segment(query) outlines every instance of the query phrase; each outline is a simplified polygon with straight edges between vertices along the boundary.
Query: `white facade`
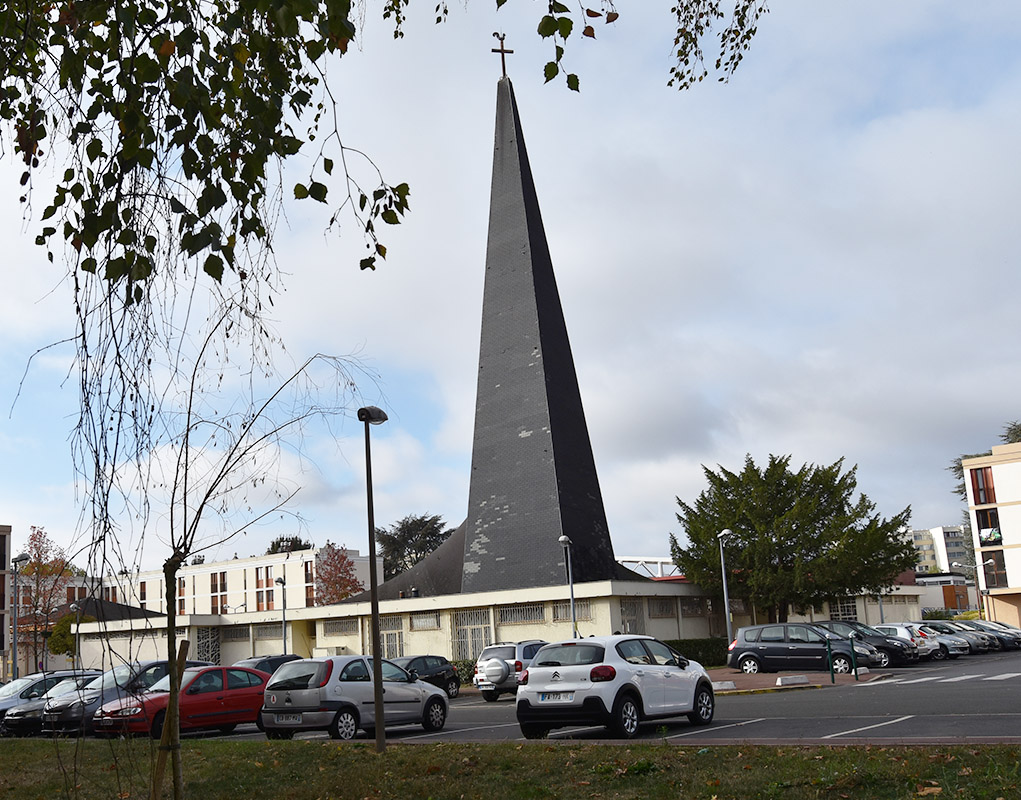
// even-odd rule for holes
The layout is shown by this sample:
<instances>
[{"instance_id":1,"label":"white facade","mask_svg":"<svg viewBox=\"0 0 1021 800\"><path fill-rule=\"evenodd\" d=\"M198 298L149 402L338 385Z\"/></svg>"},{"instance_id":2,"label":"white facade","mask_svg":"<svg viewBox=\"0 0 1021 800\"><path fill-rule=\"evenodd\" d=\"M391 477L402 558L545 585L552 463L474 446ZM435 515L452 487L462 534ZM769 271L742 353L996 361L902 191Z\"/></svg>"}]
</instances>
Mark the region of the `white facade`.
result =
<instances>
[{"instance_id":1,"label":"white facade","mask_svg":"<svg viewBox=\"0 0 1021 800\"><path fill-rule=\"evenodd\" d=\"M969 562L972 545L963 526L941 526L936 528L911 530L907 534L915 549L918 559L916 563L916 573L945 573L951 570L951 565L955 562Z\"/></svg>"},{"instance_id":2,"label":"white facade","mask_svg":"<svg viewBox=\"0 0 1021 800\"><path fill-rule=\"evenodd\" d=\"M288 610L315 606L315 563L319 548L288 553L237 558L227 561L186 565L180 568L173 596L178 615L186 616L234 614L240 612L281 611L285 606ZM165 579L162 571L148 571L131 574L107 575L102 582L102 599L143 608L165 614L167 607ZM369 558L349 548L346 553L353 563L356 578L367 589L369 584ZM382 558L377 558L378 575L383 575Z\"/></svg>"},{"instance_id":3,"label":"white facade","mask_svg":"<svg viewBox=\"0 0 1021 800\"><path fill-rule=\"evenodd\" d=\"M963 464L972 531L978 582L987 618L1017 625L1021 623L1021 443L993 446L991 455L965 459Z\"/></svg>"}]
</instances>

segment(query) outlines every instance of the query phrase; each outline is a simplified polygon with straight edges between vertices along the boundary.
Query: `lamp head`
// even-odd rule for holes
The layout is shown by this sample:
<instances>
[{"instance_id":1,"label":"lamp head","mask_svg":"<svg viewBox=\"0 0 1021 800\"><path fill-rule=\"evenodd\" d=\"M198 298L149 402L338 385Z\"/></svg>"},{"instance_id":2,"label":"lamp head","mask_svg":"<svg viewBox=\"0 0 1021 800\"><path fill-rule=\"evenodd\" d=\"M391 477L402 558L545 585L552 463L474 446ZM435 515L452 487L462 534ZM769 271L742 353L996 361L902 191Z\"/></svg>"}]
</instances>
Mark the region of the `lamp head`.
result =
<instances>
[{"instance_id":1,"label":"lamp head","mask_svg":"<svg viewBox=\"0 0 1021 800\"><path fill-rule=\"evenodd\" d=\"M570 539L566 534L562 534L558 539L560 544L565 547L569 547L572 543Z\"/></svg>"},{"instance_id":2,"label":"lamp head","mask_svg":"<svg viewBox=\"0 0 1021 800\"><path fill-rule=\"evenodd\" d=\"M366 422L370 424L377 425L387 421L388 417L382 409L374 406L367 406L359 409L357 413L357 417L359 421Z\"/></svg>"},{"instance_id":3,"label":"lamp head","mask_svg":"<svg viewBox=\"0 0 1021 800\"><path fill-rule=\"evenodd\" d=\"M728 528L724 529L719 533L717 538L722 541L724 538L732 536L733 532Z\"/></svg>"},{"instance_id":4,"label":"lamp head","mask_svg":"<svg viewBox=\"0 0 1021 800\"><path fill-rule=\"evenodd\" d=\"M26 553L22 553L12 559L12 563L16 569L19 569L25 565L30 559L29 555Z\"/></svg>"},{"instance_id":5,"label":"lamp head","mask_svg":"<svg viewBox=\"0 0 1021 800\"><path fill-rule=\"evenodd\" d=\"M281 577L277 577L274 582L278 585L285 586L286 582L285 578Z\"/></svg>"}]
</instances>

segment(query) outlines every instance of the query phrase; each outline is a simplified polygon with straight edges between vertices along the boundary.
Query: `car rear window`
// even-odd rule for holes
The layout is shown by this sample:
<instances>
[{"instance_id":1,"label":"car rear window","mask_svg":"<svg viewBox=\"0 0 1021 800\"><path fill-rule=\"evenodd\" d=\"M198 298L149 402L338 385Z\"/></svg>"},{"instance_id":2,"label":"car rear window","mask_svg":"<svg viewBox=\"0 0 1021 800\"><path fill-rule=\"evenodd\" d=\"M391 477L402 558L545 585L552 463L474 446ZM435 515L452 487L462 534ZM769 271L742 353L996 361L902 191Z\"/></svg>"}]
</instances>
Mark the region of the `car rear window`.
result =
<instances>
[{"instance_id":1,"label":"car rear window","mask_svg":"<svg viewBox=\"0 0 1021 800\"><path fill-rule=\"evenodd\" d=\"M511 644L510 646L490 647L483 650L480 660L495 658L507 660L513 660L515 657L515 647Z\"/></svg>"},{"instance_id":2,"label":"car rear window","mask_svg":"<svg viewBox=\"0 0 1021 800\"><path fill-rule=\"evenodd\" d=\"M284 664L276 670L270 682L267 686L267 690L305 689L319 682L316 680L323 662L309 661L293 661Z\"/></svg>"},{"instance_id":3,"label":"car rear window","mask_svg":"<svg viewBox=\"0 0 1021 800\"><path fill-rule=\"evenodd\" d=\"M536 654L535 666L548 666L587 665L601 663L604 659L605 651L602 646L588 645L563 644L548 646L542 649Z\"/></svg>"}]
</instances>

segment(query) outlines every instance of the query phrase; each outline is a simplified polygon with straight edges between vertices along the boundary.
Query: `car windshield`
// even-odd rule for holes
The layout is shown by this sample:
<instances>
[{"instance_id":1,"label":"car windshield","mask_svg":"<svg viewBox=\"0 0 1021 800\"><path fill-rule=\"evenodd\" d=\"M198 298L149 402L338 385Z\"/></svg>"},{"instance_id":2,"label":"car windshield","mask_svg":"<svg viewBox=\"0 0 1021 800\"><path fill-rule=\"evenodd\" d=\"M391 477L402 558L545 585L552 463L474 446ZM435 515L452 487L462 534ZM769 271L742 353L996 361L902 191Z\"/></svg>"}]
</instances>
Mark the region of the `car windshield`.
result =
<instances>
[{"instance_id":1,"label":"car windshield","mask_svg":"<svg viewBox=\"0 0 1021 800\"><path fill-rule=\"evenodd\" d=\"M10 683L0 687L0 698L13 697L34 683L37 679L33 677L28 677L15 680Z\"/></svg>"},{"instance_id":2,"label":"car windshield","mask_svg":"<svg viewBox=\"0 0 1021 800\"><path fill-rule=\"evenodd\" d=\"M861 633L866 635L881 636L886 636L882 632L873 627L862 624L858 624L860 625L855 626L856 630Z\"/></svg>"},{"instance_id":3,"label":"car windshield","mask_svg":"<svg viewBox=\"0 0 1021 800\"><path fill-rule=\"evenodd\" d=\"M77 689L79 684L77 678L66 678L53 686L42 696L46 698L50 698L58 696Z\"/></svg>"},{"instance_id":4,"label":"car windshield","mask_svg":"<svg viewBox=\"0 0 1021 800\"><path fill-rule=\"evenodd\" d=\"M120 665L102 674L87 685L85 689L99 690L110 689L116 687L125 688L135 673L134 668L129 665Z\"/></svg>"},{"instance_id":5,"label":"car windshield","mask_svg":"<svg viewBox=\"0 0 1021 800\"><path fill-rule=\"evenodd\" d=\"M294 661L283 664L274 674L272 680L267 686L267 690L305 689L310 687L315 681L323 662L311 661Z\"/></svg>"},{"instance_id":6,"label":"car windshield","mask_svg":"<svg viewBox=\"0 0 1021 800\"><path fill-rule=\"evenodd\" d=\"M405 669L407 669L412 660L412 657L401 657L390 659L393 663Z\"/></svg>"},{"instance_id":7,"label":"car windshield","mask_svg":"<svg viewBox=\"0 0 1021 800\"><path fill-rule=\"evenodd\" d=\"M580 645L571 643L548 645L539 650L535 658L535 664L540 667L549 666L586 665L601 663L604 659L605 651L602 646L593 644Z\"/></svg>"}]
</instances>

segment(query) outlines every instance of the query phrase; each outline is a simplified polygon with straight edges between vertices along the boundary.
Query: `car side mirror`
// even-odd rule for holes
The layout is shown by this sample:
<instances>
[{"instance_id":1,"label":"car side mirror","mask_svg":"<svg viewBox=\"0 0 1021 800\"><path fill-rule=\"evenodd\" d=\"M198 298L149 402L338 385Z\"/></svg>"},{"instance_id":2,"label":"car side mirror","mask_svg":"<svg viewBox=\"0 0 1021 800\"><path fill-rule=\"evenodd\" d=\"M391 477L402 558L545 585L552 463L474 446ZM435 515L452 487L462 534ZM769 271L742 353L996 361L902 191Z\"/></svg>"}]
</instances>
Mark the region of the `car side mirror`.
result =
<instances>
[{"instance_id":1,"label":"car side mirror","mask_svg":"<svg viewBox=\"0 0 1021 800\"><path fill-rule=\"evenodd\" d=\"M409 670L409 674L410 682L414 682L419 680L419 674L417 670L413 669Z\"/></svg>"},{"instance_id":2,"label":"car side mirror","mask_svg":"<svg viewBox=\"0 0 1021 800\"><path fill-rule=\"evenodd\" d=\"M191 695L197 694L199 691L199 686L192 685L186 690L186 694Z\"/></svg>"}]
</instances>

